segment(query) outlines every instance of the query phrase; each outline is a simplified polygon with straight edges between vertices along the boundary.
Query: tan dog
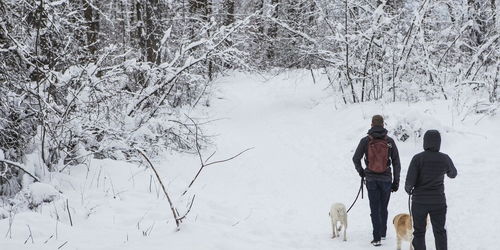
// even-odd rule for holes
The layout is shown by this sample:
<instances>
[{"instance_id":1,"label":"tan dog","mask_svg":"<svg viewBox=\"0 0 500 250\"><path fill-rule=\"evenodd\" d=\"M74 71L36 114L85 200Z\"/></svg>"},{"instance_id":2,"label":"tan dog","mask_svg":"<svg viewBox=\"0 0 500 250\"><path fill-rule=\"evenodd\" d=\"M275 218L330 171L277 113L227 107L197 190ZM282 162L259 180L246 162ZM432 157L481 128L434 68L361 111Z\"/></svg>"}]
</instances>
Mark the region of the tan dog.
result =
<instances>
[{"instance_id":1,"label":"tan dog","mask_svg":"<svg viewBox=\"0 0 500 250\"><path fill-rule=\"evenodd\" d=\"M396 231L397 239L397 250L401 250L401 244L402 240L409 241L410 243L410 250L413 250L412 239L413 241L413 230L412 219L410 215L405 213L401 213L403 214L399 214L394 217L393 222Z\"/></svg>"},{"instance_id":2,"label":"tan dog","mask_svg":"<svg viewBox=\"0 0 500 250\"><path fill-rule=\"evenodd\" d=\"M339 237L340 237L340 232L343 228L344 234L343 241L346 241L347 216L347 214L346 209L344 205L340 203L336 203L331 206L331 207L329 215L330 215L332 225L332 229L333 233L332 238Z\"/></svg>"}]
</instances>

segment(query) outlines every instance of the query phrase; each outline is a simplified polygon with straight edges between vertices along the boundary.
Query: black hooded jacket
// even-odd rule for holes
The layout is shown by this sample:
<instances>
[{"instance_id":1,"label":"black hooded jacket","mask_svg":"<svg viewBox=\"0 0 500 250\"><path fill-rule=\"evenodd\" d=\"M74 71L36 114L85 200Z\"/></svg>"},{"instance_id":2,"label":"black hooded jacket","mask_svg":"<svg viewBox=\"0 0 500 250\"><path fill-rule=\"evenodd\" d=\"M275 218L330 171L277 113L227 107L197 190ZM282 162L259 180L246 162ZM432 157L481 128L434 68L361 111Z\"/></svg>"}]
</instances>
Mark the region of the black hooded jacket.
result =
<instances>
[{"instance_id":1,"label":"black hooded jacket","mask_svg":"<svg viewBox=\"0 0 500 250\"><path fill-rule=\"evenodd\" d=\"M457 171L450 157L446 154L439 152L441 143L440 133L436 130L430 130L425 133L423 146L425 151L415 155L411 161L406 178L405 189L406 192L413 195L413 202L424 204L439 204L446 203L446 200L444 190L444 174L451 178L455 178L457 175Z\"/></svg>"},{"instance_id":2,"label":"black hooded jacket","mask_svg":"<svg viewBox=\"0 0 500 250\"><path fill-rule=\"evenodd\" d=\"M392 179L391 168L387 168L386 172L379 174L363 168L361 161L364 155L367 155L368 145L369 141L369 137L367 136L362 138L358 145L354 155L352 159L354 163L355 167L358 172L364 172L367 181L375 180L380 181L384 181L391 182ZM387 136L387 140L389 145L389 157L388 161L387 166L393 165L394 173L394 182L399 183L400 175L400 162L398 150L394 141L391 137ZM368 131L368 135L369 135L375 138L384 138L387 134L388 131L384 128L380 126L374 126ZM365 165L368 166L367 160L365 157Z\"/></svg>"}]
</instances>

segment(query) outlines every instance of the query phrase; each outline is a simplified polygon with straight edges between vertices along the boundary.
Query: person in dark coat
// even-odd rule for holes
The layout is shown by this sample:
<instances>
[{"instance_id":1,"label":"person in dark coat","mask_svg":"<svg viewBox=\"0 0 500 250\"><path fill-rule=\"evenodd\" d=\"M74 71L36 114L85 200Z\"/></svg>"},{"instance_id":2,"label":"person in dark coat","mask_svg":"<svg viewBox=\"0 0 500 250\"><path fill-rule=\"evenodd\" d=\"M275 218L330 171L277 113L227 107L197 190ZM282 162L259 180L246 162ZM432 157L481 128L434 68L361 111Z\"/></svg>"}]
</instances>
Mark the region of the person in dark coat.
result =
<instances>
[{"instance_id":1,"label":"person in dark coat","mask_svg":"<svg viewBox=\"0 0 500 250\"><path fill-rule=\"evenodd\" d=\"M388 211L387 209L390 198L391 191L395 192L399 189L400 167L400 162L398 150L394 141L391 137L387 136L387 131L384 127L384 122L383 117L379 115L372 116L371 128L368 132L368 136L362 138L358 145L352 160L358 173L361 177L366 179L366 186L370 203L371 214L371 218L373 229L373 239L371 244L375 246L381 246L381 240L386 238ZM365 166L369 166L368 157L368 145L372 139L382 139L386 140L387 146L387 166L384 172L380 173L376 173L367 168L363 168L361 161L364 155ZM391 174L391 162L394 170Z\"/></svg>"},{"instance_id":2,"label":"person in dark coat","mask_svg":"<svg viewBox=\"0 0 500 250\"><path fill-rule=\"evenodd\" d=\"M440 133L436 130L430 130L425 133L423 145L425 151L414 156L409 166L405 184L405 191L412 196L412 205L411 212L413 217L414 235L412 243L415 250L426 250L425 238L427 219L429 214L435 239L436 250L447 250L447 235L445 227L447 207L444 189L444 177L445 173L449 178L455 178L457 175L457 171L450 157L446 154L439 152L441 143L441 138Z\"/></svg>"}]
</instances>

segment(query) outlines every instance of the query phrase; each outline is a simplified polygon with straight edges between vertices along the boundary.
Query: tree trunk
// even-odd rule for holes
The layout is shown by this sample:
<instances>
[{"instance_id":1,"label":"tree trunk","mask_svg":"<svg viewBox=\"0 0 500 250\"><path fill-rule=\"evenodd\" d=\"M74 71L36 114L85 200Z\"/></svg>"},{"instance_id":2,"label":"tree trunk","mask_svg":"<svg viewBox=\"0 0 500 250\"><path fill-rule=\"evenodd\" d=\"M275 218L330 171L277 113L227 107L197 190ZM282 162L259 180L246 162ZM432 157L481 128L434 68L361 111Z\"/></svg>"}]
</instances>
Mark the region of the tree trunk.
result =
<instances>
[{"instance_id":1,"label":"tree trunk","mask_svg":"<svg viewBox=\"0 0 500 250\"><path fill-rule=\"evenodd\" d=\"M496 72L494 80L493 87L492 91L490 95L490 102L496 102L498 100L497 91L500 79L499 80L500 69L500 65L497 65Z\"/></svg>"},{"instance_id":2,"label":"tree trunk","mask_svg":"<svg viewBox=\"0 0 500 250\"><path fill-rule=\"evenodd\" d=\"M490 0L491 2L492 19L492 23L494 31L495 30L497 30L497 21L498 15L497 11L496 0Z\"/></svg>"},{"instance_id":3,"label":"tree trunk","mask_svg":"<svg viewBox=\"0 0 500 250\"><path fill-rule=\"evenodd\" d=\"M260 11L263 15L264 11L264 0L258 0L256 3L255 11ZM258 27L259 34L264 34L265 29L264 28L264 22L261 20L257 23ZM260 43L262 41L257 41L257 43Z\"/></svg>"},{"instance_id":4,"label":"tree trunk","mask_svg":"<svg viewBox=\"0 0 500 250\"><path fill-rule=\"evenodd\" d=\"M127 47L129 46L130 38L130 32L129 34L131 19L129 11L129 4L128 0L122 0L124 1L120 1L120 7L121 13L120 13L122 20L122 27L123 45Z\"/></svg>"},{"instance_id":5,"label":"tree trunk","mask_svg":"<svg viewBox=\"0 0 500 250\"><path fill-rule=\"evenodd\" d=\"M346 49L345 60L346 66L345 64L346 70L346 79L351 88L352 95L353 99L353 103L356 103L357 101L352 79L350 76L349 56L349 50L348 31L348 19L349 13L348 4L348 0L345 0L345 35L345 43Z\"/></svg>"},{"instance_id":6,"label":"tree trunk","mask_svg":"<svg viewBox=\"0 0 500 250\"><path fill-rule=\"evenodd\" d=\"M230 25L235 22L235 18L234 14L235 8L235 4L234 0L224 0L223 7L224 5L225 16L223 24L226 26Z\"/></svg>"},{"instance_id":7,"label":"tree trunk","mask_svg":"<svg viewBox=\"0 0 500 250\"><path fill-rule=\"evenodd\" d=\"M100 17L99 12L93 9L97 3L92 3L92 0L83 0L84 14L85 22L87 26L86 35L87 40L86 42L86 46L91 55L95 55L98 47L99 21Z\"/></svg>"},{"instance_id":8,"label":"tree trunk","mask_svg":"<svg viewBox=\"0 0 500 250\"><path fill-rule=\"evenodd\" d=\"M198 27L202 27L203 23L208 23L212 14L212 0L189 0L189 11L193 16L197 17L197 16L201 17L202 24L192 23L191 30L191 37L194 37L197 33ZM214 72L214 68L212 60L207 60L207 75L210 81L213 79ZM208 38L212 35L209 29L207 33Z\"/></svg>"},{"instance_id":9,"label":"tree trunk","mask_svg":"<svg viewBox=\"0 0 500 250\"><path fill-rule=\"evenodd\" d=\"M275 51L276 47L272 45L275 41L277 37L278 27L276 23L272 22L271 22L269 27L267 33L268 36L271 40L267 49L267 58L271 60L274 59L275 55ZM271 4L274 8L271 16L272 18L276 19L280 16L279 15L278 13L279 9L280 0L271 0Z\"/></svg>"},{"instance_id":10,"label":"tree trunk","mask_svg":"<svg viewBox=\"0 0 500 250\"><path fill-rule=\"evenodd\" d=\"M142 61L147 60L145 51L146 49L146 35L143 18L144 7L142 3L142 0L137 0L135 6L137 28L136 26L135 36L137 41L137 44L141 52Z\"/></svg>"},{"instance_id":11,"label":"tree trunk","mask_svg":"<svg viewBox=\"0 0 500 250\"><path fill-rule=\"evenodd\" d=\"M483 15L484 14L481 8L481 4L480 1L476 0L469 0L467 1L468 5L469 19L474 21L472 22L476 23L472 26L475 27L471 30L470 37L472 42L473 42L472 46L479 46L483 44L487 40L485 37L487 30L487 24Z\"/></svg>"},{"instance_id":12,"label":"tree trunk","mask_svg":"<svg viewBox=\"0 0 500 250\"><path fill-rule=\"evenodd\" d=\"M148 0L146 4L146 8L145 12L146 16L145 18L146 30L146 57L147 61L153 63L158 64L160 63L159 58L159 48L161 36L162 27L161 26L161 17L158 10L160 6L158 0Z\"/></svg>"}]
</instances>

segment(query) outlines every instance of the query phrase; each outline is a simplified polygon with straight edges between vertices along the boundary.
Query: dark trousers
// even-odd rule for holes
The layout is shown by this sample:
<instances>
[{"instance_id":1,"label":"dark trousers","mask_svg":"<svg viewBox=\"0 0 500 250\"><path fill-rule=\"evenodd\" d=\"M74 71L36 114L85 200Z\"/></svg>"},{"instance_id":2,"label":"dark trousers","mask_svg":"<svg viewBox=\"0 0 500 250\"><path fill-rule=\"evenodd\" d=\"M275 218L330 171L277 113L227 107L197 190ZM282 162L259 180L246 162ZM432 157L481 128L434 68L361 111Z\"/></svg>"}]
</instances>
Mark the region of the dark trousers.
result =
<instances>
[{"instance_id":1,"label":"dark trousers","mask_svg":"<svg viewBox=\"0 0 500 250\"><path fill-rule=\"evenodd\" d=\"M435 241L436 250L447 250L447 235L445 227L447 207L446 204L421 204L412 202L412 210L414 231L413 236L414 234L413 245L415 250L426 250L425 237L427 221L427 217L429 214L433 230Z\"/></svg>"},{"instance_id":2,"label":"dark trousers","mask_svg":"<svg viewBox=\"0 0 500 250\"><path fill-rule=\"evenodd\" d=\"M376 241L380 241L382 237L386 236L387 227L388 211L387 209L390 198L391 190L391 182L383 181L371 181L366 181L366 186L368 191L368 195L370 204L371 214L371 218L373 229L373 239Z\"/></svg>"}]
</instances>

